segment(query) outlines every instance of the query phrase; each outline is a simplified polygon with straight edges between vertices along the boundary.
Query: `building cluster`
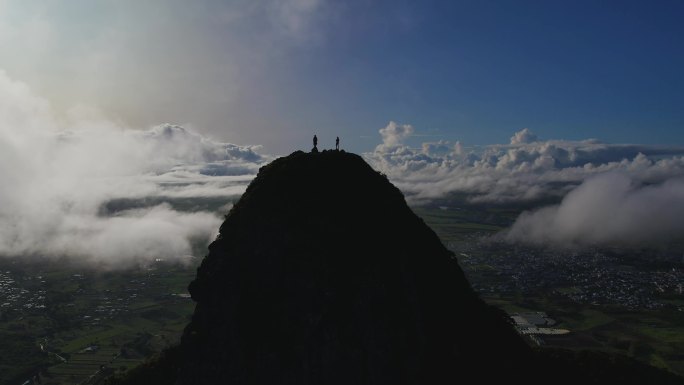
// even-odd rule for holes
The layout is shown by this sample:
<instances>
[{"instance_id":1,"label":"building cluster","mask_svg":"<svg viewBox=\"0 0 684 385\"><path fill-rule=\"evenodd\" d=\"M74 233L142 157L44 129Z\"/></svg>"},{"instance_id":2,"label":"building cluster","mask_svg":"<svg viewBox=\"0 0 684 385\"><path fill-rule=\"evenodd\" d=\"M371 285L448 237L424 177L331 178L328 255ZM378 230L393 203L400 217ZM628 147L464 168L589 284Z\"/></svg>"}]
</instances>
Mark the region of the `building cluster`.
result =
<instances>
[{"instance_id":1,"label":"building cluster","mask_svg":"<svg viewBox=\"0 0 684 385\"><path fill-rule=\"evenodd\" d=\"M570 333L568 329L552 328L556 323L556 321L548 317L546 313L542 312L527 312L523 313L512 313L510 316L514 323L517 331L522 335L528 337L533 342L538 345L544 345L543 335L564 335Z\"/></svg>"},{"instance_id":2,"label":"building cluster","mask_svg":"<svg viewBox=\"0 0 684 385\"><path fill-rule=\"evenodd\" d=\"M146 276L124 279L119 276L115 282L100 288L96 283L97 277L81 273L74 273L56 283L54 278L49 278L39 274L16 273L10 270L0 270L0 320L11 320L33 315L44 317L47 313L51 317L59 313L66 316L70 322L82 326L90 325L95 326L126 314L132 310L141 310L141 304L162 300L166 303L170 301L189 301L189 295L170 293L160 281L167 276L169 272L148 272ZM46 297L53 298L49 301ZM48 296L48 290L52 295Z\"/></svg>"},{"instance_id":3,"label":"building cluster","mask_svg":"<svg viewBox=\"0 0 684 385\"><path fill-rule=\"evenodd\" d=\"M15 278L10 271L0 271L0 318L10 313L28 313L44 311L45 307L45 300L47 292L44 287L45 282L42 276L31 276Z\"/></svg>"},{"instance_id":4,"label":"building cluster","mask_svg":"<svg viewBox=\"0 0 684 385\"><path fill-rule=\"evenodd\" d=\"M470 242L457 246L456 256L475 290L483 294L515 294L532 295L541 293L562 296L580 304L616 305L631 309L657 309L670 306L682 311L673 299L684 299L684 269L681 258L676 255L633 255L627 252L593 250L575 251L562 251L487 243Z\"/></svg>"}]
</instances>

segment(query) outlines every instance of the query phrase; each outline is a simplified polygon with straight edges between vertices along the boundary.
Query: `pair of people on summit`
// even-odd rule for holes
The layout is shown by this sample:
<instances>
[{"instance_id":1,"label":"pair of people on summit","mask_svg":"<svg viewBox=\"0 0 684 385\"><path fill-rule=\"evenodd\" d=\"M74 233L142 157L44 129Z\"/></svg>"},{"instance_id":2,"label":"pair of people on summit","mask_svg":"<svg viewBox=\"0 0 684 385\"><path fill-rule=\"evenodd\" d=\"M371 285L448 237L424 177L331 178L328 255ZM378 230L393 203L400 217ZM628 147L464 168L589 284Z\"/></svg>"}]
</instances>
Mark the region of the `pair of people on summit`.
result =
<instances>
[{"instance_id":1,"label":"pair of people on summit","mask_svg":"<svg viewBox=\"0 0 684 385\"><path fill-rule=\"evenodd\" d=\"M313 139L313 143L315 149L317 146L317 144L318 140L316 135L314 135ZM340 140L339 137L336 137L336 145L335 149L338 150L339 150L339 144Z\"/></svg>"}]
</instances>

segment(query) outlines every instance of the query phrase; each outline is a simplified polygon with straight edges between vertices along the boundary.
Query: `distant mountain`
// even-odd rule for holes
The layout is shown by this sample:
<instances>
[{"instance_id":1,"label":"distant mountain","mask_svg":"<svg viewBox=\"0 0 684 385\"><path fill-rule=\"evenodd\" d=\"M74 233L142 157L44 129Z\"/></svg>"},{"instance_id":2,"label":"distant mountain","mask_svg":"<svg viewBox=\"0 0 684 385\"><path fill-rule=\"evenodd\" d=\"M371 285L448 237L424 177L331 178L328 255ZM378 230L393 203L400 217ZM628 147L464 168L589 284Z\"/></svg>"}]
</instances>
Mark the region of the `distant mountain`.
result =
<instances>
[{"instance_id":1,"label":"distant mountain","mask_svg":"<svg viewBox=\"0 0 684 385\"><path fill-rule=\"evenodd\" d=\"M161 359L131 373L126 383L235 384L464 384L497 381L524 381L528 383L673 383L682 383L678 377L626 358L600 355L578 355L568 352L538 353L527 346L514 330L505 313L484 303L472 290L452 253L445 248L432 230L409 209L401 192L357 155L335 151L304 153L299 151L264 166L222 224L219 237L212 244L189 289L197 305L191 323L186 327L180 346L169 351Z\"/></svg>"}]
</instances>

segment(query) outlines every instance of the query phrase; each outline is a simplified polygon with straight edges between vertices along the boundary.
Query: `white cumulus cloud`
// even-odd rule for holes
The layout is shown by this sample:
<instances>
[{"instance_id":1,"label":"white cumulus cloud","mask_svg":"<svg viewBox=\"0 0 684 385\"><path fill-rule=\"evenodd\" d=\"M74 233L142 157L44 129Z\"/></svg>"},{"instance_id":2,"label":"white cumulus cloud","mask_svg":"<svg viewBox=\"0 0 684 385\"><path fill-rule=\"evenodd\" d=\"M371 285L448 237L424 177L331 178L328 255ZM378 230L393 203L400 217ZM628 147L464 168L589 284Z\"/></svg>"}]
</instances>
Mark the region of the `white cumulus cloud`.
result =
<instances>
[{"instance_id":1,"label":"white cumulus cloud","mask_svg":"<svg viewBox=\"0 0 684 385\"><path fill-rule=\"evenodd\" d=\"M684 178L673 178L655 185L644 185L634 181L626 173L606 173L591 178L565 196L561 203L522 214L506 234L506 240L529 243L568 246L622 245L633 246L651 245L678 239L684 235Z\"/></svg>"},{"instance_id":2,"label":"white cumulus cloud","mask_svg":"<svg viewBox=\"0 0 684 385\"><path fill-rule=\"evenodd\" d=\"M364 154L367 161L377 169L386 174L415 204L421 201L447 197L452 193L466 194L472 202L508 202L531 201L551 196L561 197L591 176L613 171L625 171L641 183L659 183L673 177L684 175L684 147L602 143L594 140L575 141L553 140L540 141L528 128L515 133L511 141L515 144L498 144L468 149L459 142L452 144L445 141L426 143L419 149L413 149L403 145L403 139L413 131L413 127L390 122L387 127L380 130L383 141L373 152Z\"/></svg>"},{"instance_id":3,"label":"white cumulus cloud","mask_svg":"<svg viewBox=\"0 0 684 385\"><path fill-rule=\"evenodd\" d=\"M413 134L414 130L412 126L407 124L401 125L393 121L390 121L387 126L378 130L382 138L383 143L377 147L379 151L389 150L401 145L406 138Z\"/></svg>"},{"instance_id":4,"label":"white cumulus cloud","mask_svg":"<svg viewBox=\"0 0 684 385\"><path fill-rule=\"evenodd\" d=\"M270 159L259 154L258 147L217 142L177 125L165 124L145 130L132 130L78 109L68 117L56 117L47 101L34 94L25 84L13 80L0 71L0 256L12 257L32 255L73 257L99 265L115 268L144 263L150 259L185 260L196 242L205 243L215 235L221 220L219 212L211 212L193 202L199 199L228 203L242 193L261 165Z\"/></svg>"},{"instance_id":5,"label":"white cumulus cloud","mask_svg":"<svg viewBox=\"0 0 684 385\"><path fill-rule=\"evenodd\" d=\"M524 128L513 135L510 140L510 144L515 145L520 144L531 143L537 141L537 136L528 128Z\"/></svg>"},{"instance_id":6,"label":"white cumulus cloud","mask_svg":"<svg viewBox=\"0 0 684 385\"><path fill-rule=\"evenodd\" d=\"M541 140L527 128L514 134L509 144L497 144L469 149L458 142L452 145L444 141L423 144L418 150L402 144L404 130L397 130L398 124L393 122L381 131L383 143L372 152L363 155L373 167L386 174L405 194L410 202L417 204L448 198L453 195L466 196L471 203L509 203L534 202L549 198L563 200L561 204L522 214L507 234L507 240L524 242L585 245L630 244L643 244L674 240L684 234L684 184L684 147L604 143L594 140L573 141L555 140Z\"/></svg>"}]
</instances>

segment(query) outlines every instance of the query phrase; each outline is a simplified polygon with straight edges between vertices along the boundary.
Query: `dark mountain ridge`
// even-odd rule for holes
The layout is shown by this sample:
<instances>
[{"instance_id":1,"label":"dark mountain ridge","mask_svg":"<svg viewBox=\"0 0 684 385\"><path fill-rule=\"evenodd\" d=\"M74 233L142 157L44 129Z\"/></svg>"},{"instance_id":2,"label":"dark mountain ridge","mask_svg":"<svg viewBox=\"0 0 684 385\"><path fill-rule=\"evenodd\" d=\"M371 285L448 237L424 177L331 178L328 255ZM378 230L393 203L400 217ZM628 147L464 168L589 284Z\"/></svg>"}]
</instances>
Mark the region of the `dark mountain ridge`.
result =
<instances>
[{"instance_id":1,"label":"dark mountain ridge","mask_svg":"<svg viewBox=\"0 0 684 385\"><path fill-rule=\"evenodd\" d=\"M190 288L191 296L198 302L195 314L183 337L183 347L192 352L182 370L183 383L206 383L197 373L231 383L259 383L318 384L383 383L406 384L432 382L454 376L459 366L455 362L494 360L506 364L529 352L501 313L487 306L476 297L453 257L427 225L408 208L400 191L358 156L343 152L328 151L320 153L295 153L265 166L229 214ZM216 366L211 362L219 355L225 355L224 365ZM502 346L513 349L517 354L509 355Z\"/></svg>"},{"instance_id":2,"label":"dark mountain ridge","mask_svg":"<svg viewBox=\"0 0 684 385\"><path fill-rule=\"evenodd\" d=\"M160 360L130 374L127 383L233 384L426 384L484 383L501 380L531 383L681 383L676 376L626 359L593 355L579 357L570 352L538 353L527 346L514 330L505 313L484 303L472 290L452 253L444 247L437 236L407 205L401 192L357 155L338 151L307 153L299 151L265 165L227 216L188 290L197 304L191 323L186 327L180 346L171 350Z\"/></svg>"}]
</instances>

